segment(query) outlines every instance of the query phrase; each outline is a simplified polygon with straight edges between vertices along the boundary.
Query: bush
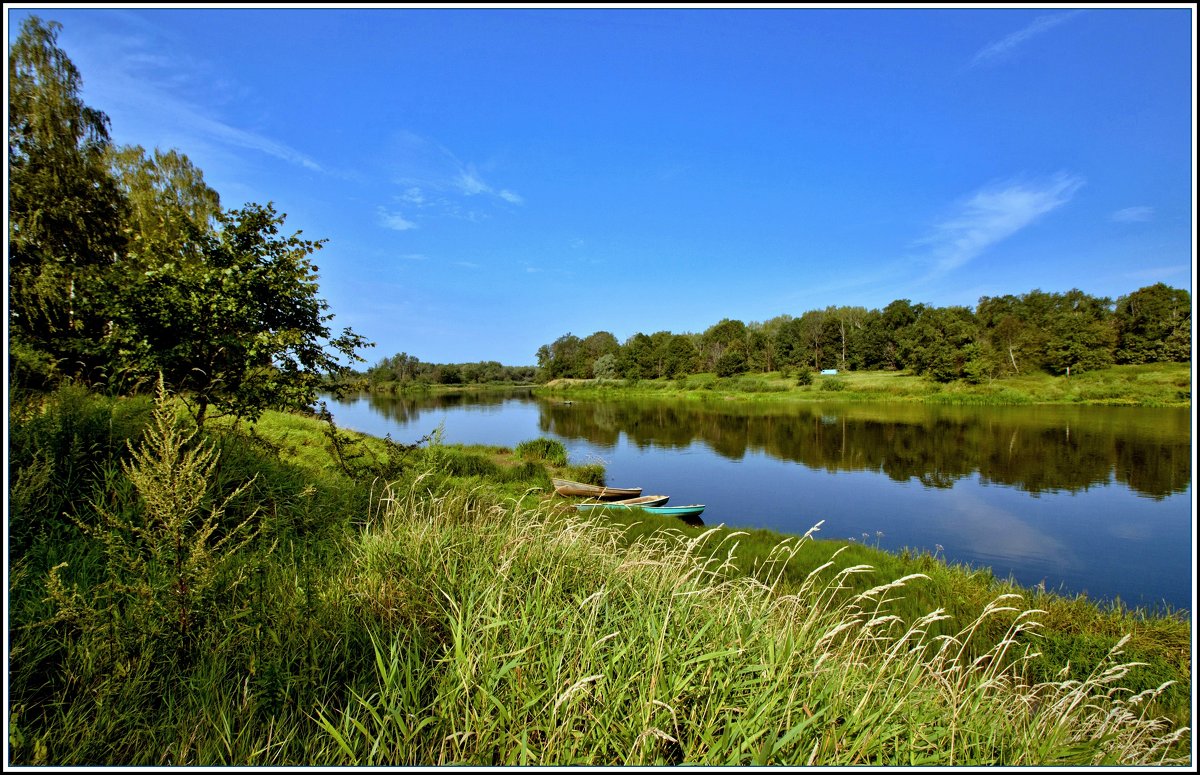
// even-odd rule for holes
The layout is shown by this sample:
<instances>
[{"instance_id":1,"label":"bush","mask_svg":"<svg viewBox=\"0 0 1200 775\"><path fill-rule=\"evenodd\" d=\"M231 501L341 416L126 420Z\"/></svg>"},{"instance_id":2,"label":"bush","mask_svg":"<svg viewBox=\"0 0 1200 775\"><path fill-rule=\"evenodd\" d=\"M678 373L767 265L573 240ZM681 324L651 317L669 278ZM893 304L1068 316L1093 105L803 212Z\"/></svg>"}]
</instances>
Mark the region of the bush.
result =
<instances>
[{"instance_id":1,"label":"bush","mask_svg":"<svg viewBox=\"0 0 1200 775\"><path fill-rule=\"evenodd\" d=\"M802 387L811 385L814 381L814 377L812 369L806 366L800 366L796 372L796 385Z\"/></svg>"},{"instance_id":2,"label":"bush","mask_svg":"<svg viewBox=\"0 0 1200 775\"><path fill-rule=\"evenodd\" d=\"M567 453L565 447L560 441L543 437L536 439L522 442L517 445L514 451L517 458L526 461L541 461L556 466L567 466Z\"/></svg>"},{"instance_id":3,"label":"bush","mask_svg":"<svg viewBox=\"0 0 1200 775\"><path fill-rule=\"evenodd\" d=\"M837 378L823 379L819 390L826 391L842 391L846 389L847 385L844 380Z\"/></svg>"}]
</instances>

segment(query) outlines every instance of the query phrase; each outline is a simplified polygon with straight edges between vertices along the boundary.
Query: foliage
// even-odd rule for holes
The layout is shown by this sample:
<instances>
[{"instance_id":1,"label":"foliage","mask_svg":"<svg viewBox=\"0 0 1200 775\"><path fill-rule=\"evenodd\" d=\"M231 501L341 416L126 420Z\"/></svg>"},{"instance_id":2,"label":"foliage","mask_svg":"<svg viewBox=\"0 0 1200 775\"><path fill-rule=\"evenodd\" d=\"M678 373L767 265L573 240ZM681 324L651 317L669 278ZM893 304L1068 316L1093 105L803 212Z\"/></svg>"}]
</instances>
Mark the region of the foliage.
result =
<instances>
[{"instance_id":1,"label":"foliage","mask_svg":"<svg viewBox=\"0 0 1200 775\"><path fill-rule=\"evenodd\" d=\"M107 116L81 102L81 75L56 43L59 25L31 17L24 22L9 61L10 267L10 324L13 343L12 371L19 385L50 386L67 376L117 391L137 390L162 374L169 388L192 399L201 426L211 405L251 420L265 408L311 405L323 373L345 371L339 357L361 360L354 351L369 343L348 329L335 336L329 328L328 304L317 296L317 268L307 257L324 243L279 235L282 220L270 204L222 212L217 195L183 153L156 150L151 158L139 147L114 150L109 141Z\"/></svg>"},{"instance_id":2,"label":"foliage","mask_svg":"<svg viewBox=\"0 0 1200 775\"><path fill-rule=\"evenodd\" d=\"M360 483L372 483L379 480L385 483L396 481L404 472L409 455L424 443L430 441L431 437L427 436L412 444L406 445L393 441L390 434L381 439L382 449L377 451L368 446L360 435L341 431L337 426L326 404L323 400L318 407L317 416L322 423L330 455L344 474L353 481Z\"/></svg>"},{"instance_id":3,"label":"foliage","mask_svg":"<svg viewBox=\"0 0 1200 775\"><path fill-rule=\"evenodd\" d=\"M1166 361L1187 362L1191 356L1191 297L1186 290L1170 288L1161 282L1117 299L1116 311L1117 346L1114 354L1118 363L1144 363Z\"/></svg>"},{"instance_id":4,"label":"foliage","mask_svg":"<svg viewBox=\"0 0 1200 775\"><path fill-rule=\"evenodd\" d=\"M538 379L678 379L691 374L714 373L722 377L803 367L815 370L835 368L844 373L865 370L907 370L943 384L960 381L979 386L997 379L1040 372L1061 376L1099 370L1115 363L1186 361L1190 358L1190 293L1158 284L1121 298L1118 303L1073 289L1064 293L1030 292L1021 296L981 297L975 310L963 306L939 307L897 299L881 310L839 306L807 311L798 317L782 315L760 324L724 319L700 334L635 333L619 346L613 359L606 349L600 374L582 339L569 334L538 350Z\"/></svg>"},{"instance_id":5,"label":"foliage","mask_svg":"<svg viewBox=\"0 0 1200 775\"><path fill-rule=\"evenodd\" d=\"M121 227L125 204L107 168L109 118L81 101L82 77L56 41L61 25L27 17L9 53L9 331L20 359L13 372L32 384L53 382L65 374L94 382L105 378L109 329L107 309L114 284L110 270L118 260L125 242Z\"/></svg>"},{"instance_id":6,"label":"foliage","mask_svg":"<svg viewBox=\"0 0 1200 775\"><path fill-rule=\"evenodd\" d=\"M230 501L244 494L249 484L240 487L216 504L205 506L220 455L211 446L197 440L197 432L180 428L160 379L152 419L140 448L132 451L132 460L120 466L138 498L134 503L118 497L115 503L95 501L91 504L100 519L98 524L79 523L80 528L103 543L107 579L87 596L93 600L85 605L78 591L66 587L58 572L65 564L52 569L46 586L58 610L56 620L76 620L81 616L88 621L78 622L86 636L102 638L111 634L114 623L105 614L120 609L121 643L148 640L171 645L180 653L192 649L199 618L213 615L214 595L244 581L243 571L233 570L240 550L254 538L253 513L236 525L226 526L222 521ZM111 608L96 604L96 599L107 602Z\"/></svg>"},{"instance_id":7,"label":"foliage","mask_svg":"<svg viewBox=\"0 0 1200 775\"><path fill-rule=\"evenodd\" d=\"M265 408L303 407L313 404L323 373L345 369L334 353L361 361L354 351L367 343L349 329L330 340L328 304L317 295L316 267L308 257L322 242L278 235L284 219L270 206L251 205L219 215L216 234L196 233L204 263L194 269L166 262L144 273L127 288L126 304L137 327L141 346L138 358L129 367L161 369L169 385L193 397L198 423L203 424L209 405L253 421Z\"/></svg>"}]
</instances>

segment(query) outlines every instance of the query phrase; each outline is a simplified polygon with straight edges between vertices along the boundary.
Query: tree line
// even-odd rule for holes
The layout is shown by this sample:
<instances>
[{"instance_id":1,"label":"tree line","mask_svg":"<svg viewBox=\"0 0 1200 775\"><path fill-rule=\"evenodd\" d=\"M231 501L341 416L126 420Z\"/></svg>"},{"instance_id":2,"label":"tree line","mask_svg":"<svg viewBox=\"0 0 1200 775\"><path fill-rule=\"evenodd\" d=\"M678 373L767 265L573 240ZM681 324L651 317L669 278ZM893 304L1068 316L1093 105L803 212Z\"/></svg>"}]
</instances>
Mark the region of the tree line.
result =
<instances>
[{"instance_id":1,"label":"tree line","mask_svg":"<svg viewBox=\"0 0 1200 775\"><path fill-rule=\"evenodd\" d=\"M1034 290L1024 294L981 298L974 309L964 306L941 307L900 299L881 309L836 305L795 316L781 315L761 323L724 318L701 333L636 333L622 343L610 332L600 331L583 338L568 333L537 350L538 378L625 379L676 378L695 373L713 372L722 377L751 372L838 370L907 370L943 382L962 380L973 382L1035 372L1065 375L1117 365L1191 360L1191 297L1189 291L1157 283L1113 300L1073 289L1064 293Z\"/></svg>"},{"instance_id":2,"label":"tree line","mask_svg":"<svg viewBox=\"0 0 1200 775\"><path fill-rule=\"evenodd\" d=\"M153 384L160 373L169 390L188 397L200 424L211 408L253 419L265 408L305 406L312 402L325 374L344 372L369 342L348 328L334 333L327 303L318 296L317 271L311 257L325 242L282 232L285 219L270 202L226 210L200 170L180 151L113 145L107 115L81 101L82 76L56 41L62 25L32 17L25 20L9 55L9 376L16 387L45 388L67 380L115 393L132 392Z\"/></svg>"},{"instance_id":3,"label":"tree line","mask_svg":"<svg viewBox=\"0 0 1200 775\"><path fill-rule=\"evenodd\" d=\"M344 382L355 379L361 384L364 380L368 390L376 391L426 385L473 385L510 383L515 384L528 384L534 381L537 368L533 366L507 366L495 361L486 361L462 363L427 363L414 356L403 352L383 358L364 372L353 372Z\"/></svg>"}]
</instances>

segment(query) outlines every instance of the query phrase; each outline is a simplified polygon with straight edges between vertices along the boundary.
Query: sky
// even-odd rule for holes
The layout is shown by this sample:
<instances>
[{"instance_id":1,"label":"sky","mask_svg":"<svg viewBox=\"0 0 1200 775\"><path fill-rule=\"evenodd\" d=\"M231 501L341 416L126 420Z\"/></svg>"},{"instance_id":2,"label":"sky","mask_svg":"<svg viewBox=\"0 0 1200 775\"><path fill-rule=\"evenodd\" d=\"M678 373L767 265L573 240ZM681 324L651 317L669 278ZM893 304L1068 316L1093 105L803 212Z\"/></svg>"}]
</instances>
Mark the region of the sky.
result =
<instances>
[{"instance_id":1,"label":"sky","mask_svg":"<svg viewBox=\"0 0 1200 775\"><path fill-rule=\"evenodd\" d=\"M974 307L982 296L1078 290L1113 299L1157 282L1192 291L1195 175L1195 10L1191 5L1027 7L645 7L185 6L83 7L7 4L7 43L30 14L62 23L58 43L82 74L84 102L109 116L113 143L184 152L229 209L269 201L286 217L283 231L328 241L314 257L335 331L348 326L374 343L360 369L401 351L430 363L536 364L536 350L566 334L698 333L727 317L749 323L836 305L881 309L893 300Z\"/></svg>"}]
</instances>

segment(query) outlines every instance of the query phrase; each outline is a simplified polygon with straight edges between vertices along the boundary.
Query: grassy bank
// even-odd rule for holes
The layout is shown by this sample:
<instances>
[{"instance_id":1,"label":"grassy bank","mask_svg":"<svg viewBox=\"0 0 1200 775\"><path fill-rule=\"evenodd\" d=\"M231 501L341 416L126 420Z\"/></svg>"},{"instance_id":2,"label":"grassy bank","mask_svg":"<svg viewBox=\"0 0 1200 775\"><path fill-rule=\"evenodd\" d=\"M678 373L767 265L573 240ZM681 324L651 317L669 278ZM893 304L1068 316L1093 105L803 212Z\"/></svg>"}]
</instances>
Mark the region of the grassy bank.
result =
<instances>
[{"instance_id":1,"label":"grassy bank","mask_svg":"<svg viewBox=\"0 0 1200 775\"><path fill-rule=\"evenodd\" d=\"M1187 763L1190 742L1190 623L1010 588L982 572L946 565L934 557L890 555L859 545L665 522L580 519L549 491L550 475L602 481L597 467L572 467L554 443L535 439L513 450L425 443L410 447L337 430L315 418L270 413L253 428L215 421L194 439L179 412L156 411L150 400L116 401L69 390L13 403L10 448L10 763L66 765L739 764L1006 765Z\"/></svg>"},{"instance_id":2,"label":"grassy bank","mask_svg":"<svg viewBox=\"0 0 1200 775\"><path fill-rule=\"evenodd\" d=\"M978 384L962 382L938 383L928 378L904 372L870 371L849 371L831 375L814 375L810 384L800 384L796 376L775 372L719 378L712 374L699 374L672 380L556 380L537 388L537 394L570 398L629 396L646 395L700 400L805 401L885 401L991 405L1057 403L1162 407L1190 407L1192 374L1189 364L1160 363L1144 365L1122 366L1064 377L1039 373L994 380Z\"/></svg>"}]
</instances>

